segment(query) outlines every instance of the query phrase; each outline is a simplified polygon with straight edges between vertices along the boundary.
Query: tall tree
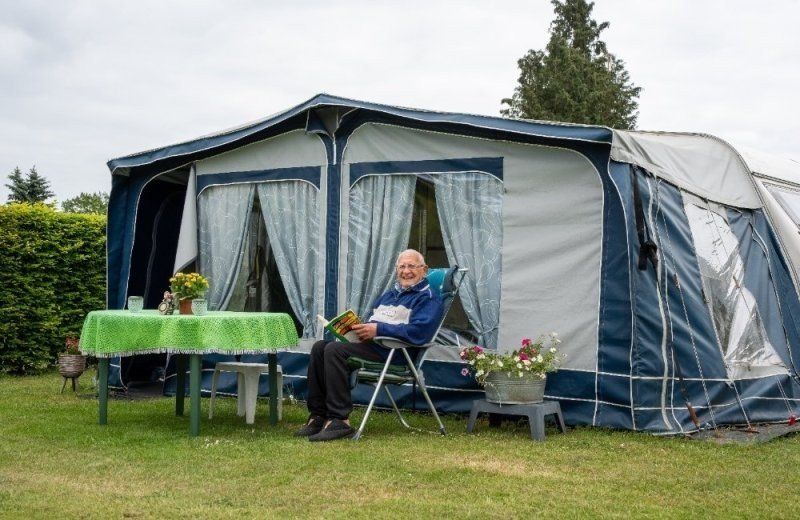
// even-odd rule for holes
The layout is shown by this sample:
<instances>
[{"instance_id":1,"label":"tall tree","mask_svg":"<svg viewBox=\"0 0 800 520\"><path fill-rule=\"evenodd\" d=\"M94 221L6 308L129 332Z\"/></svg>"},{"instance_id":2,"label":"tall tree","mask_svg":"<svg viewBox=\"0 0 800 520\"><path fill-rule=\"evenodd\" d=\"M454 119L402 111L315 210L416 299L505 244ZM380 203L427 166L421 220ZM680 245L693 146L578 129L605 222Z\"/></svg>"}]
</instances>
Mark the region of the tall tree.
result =
<instances>
[{"instance_id":1,"label":"tall tree","mask_svg":"<svg viewBox=\"0 0 800 520\"><path fill-rule=\"evenodd\" d=\"M85 213L106 214L109 200L109 194L105 192L90 193L82 192L78 196L65 200L62 204L62 211L70 213Z\"/></svg>"},{"instance_id":2,"label":"tall tree","mask_svg":"<svg viewBox=\"0 0 800 520\"><path fill-rule=\"evenodd\" d=\"M44 202L55 195L50 188L50 182L38 173L35 166L32 166L27 174L23 175L18 166L14 170L8 177L11 183L4 185L11 190L8 199L9 202L22 202L29 203Z\"/></svg>"},{"instance_id":3,"label":"tall tree","mask_svg":"<svg viewBox=\"0 0 800 520\"><path fill-rule=\"evenodd\" d=\"M551 0L556 16L550 27L550 40L544 51L531 49L518 62L520 74L513 96L502 100L507 107L500 112L506 116L609 126L620 129L634 129L638 115L638 98L641 88L632 84L622 60L608 52L606 45L600 38L601 33L610 26L608 22L598 24L591 16L594 4L585 0Z\"/></svg>"}]
</instances>

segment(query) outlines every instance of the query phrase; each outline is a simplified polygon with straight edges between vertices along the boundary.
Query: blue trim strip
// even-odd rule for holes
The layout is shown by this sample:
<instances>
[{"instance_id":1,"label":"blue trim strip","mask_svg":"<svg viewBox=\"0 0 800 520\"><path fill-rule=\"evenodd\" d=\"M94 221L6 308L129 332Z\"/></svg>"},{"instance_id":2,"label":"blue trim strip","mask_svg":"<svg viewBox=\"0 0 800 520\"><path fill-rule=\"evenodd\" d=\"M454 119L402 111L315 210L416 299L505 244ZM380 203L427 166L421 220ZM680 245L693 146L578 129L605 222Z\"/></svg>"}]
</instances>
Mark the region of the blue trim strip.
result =
<instances>
[{"instance_id":1,"label":"blue trim strip","mask_svg":"<svg viewBox=\"0 0 800 520\"><path fill-rule=\"evenodd\" d=\"M319 135L325 144L328 155L329 165L327 170L326 201L325 265L324 274L324 299L323 308L326 316L334 316L338 314L338 281L339 259L339 236L341 213L340 201L341 185L341 165L338 159L334 165L335 146L340 151L345 140L337 137L335 142L323 133Z\"/></svg>"},{"instance_id":2,"label":"blue trim strip","mask_svg":"<svg viewBox=\"0 0 800 520\"><path fill-rule=\"evenodd\" d=\"M197 175L197 190L198 194L204 189L210 186L217 185L223 185L241 183L250 183L285 180L301 180L311 182L319 191L321 178L321 167L306 166L302 167L294 167L280 168L265 170L258 170Z\"/></svg>"},{"instance_id":3,"label":"blue trim strip","mask_svg":"<svg viewBox=\"0 0 800 520\"><path fill-rule=\"evenodd\" d=\"M350 186L354 184L362 177L372 174L428 173L460 172L475 171L488 173L503 181L503 157L480 157L478 158L465 158L434 160L373 162L354 163L350 165Z\"/></svg>"}]
</instances>

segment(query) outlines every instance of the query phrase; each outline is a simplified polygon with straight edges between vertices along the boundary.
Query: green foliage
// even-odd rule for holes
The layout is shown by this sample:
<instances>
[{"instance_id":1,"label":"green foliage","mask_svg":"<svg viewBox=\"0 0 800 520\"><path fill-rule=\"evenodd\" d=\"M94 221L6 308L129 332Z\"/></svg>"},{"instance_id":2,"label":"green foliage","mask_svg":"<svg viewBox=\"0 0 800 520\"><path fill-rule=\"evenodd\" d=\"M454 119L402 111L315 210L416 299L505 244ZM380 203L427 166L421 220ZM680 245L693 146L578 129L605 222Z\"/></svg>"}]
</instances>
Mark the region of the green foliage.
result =
<instances>
[{"instance_id":1,"label":"green foliage","mask_svg":"<svg viewBox=\"0 0 800 520\"><path fill-rule=\"evenodd\" d=\"M78 336L86 313L91 310L105 307L105 221L102 216L59 213L45 204L11 204L0 207L0 247L3 257L0 268L0 372L17 373L37 372L46 368L64 347L65 339L68 335Z\"/></svg>"},{"instance_id":2,"label":"green foliage","mask_svg":"<svg viewBox=\"0 0 800 520\"><path fill-rule=\"evenodd\" d=\"M8 176L12 183L4 185L11 191L7 198L9 202L35 203L40 202L44 202L49 198L53 197L54 193L50 189L50 182L45 178L39 175L34 165L25 176L19 169L19 167L15 167L14 171Z\"/></svg>"},{"instance_id":3,"label":"green foliage","mask_svg":"<svg viewBox=\"0 0 800 520\"><path fill-rule=\"evenodd\" d=\"M550 28L551 37L545 51L531 49L518 63L520 74L513 96L501 101L509 107L500 111L506 116L607 126L620 129L635 129L640 88L633 85L622 60L608 52L606 45L600 38L601 32L610 26L608 22L598 23L590 17L595 3L584 0L551 0L557 15Z\"/></svg>"},{"instance_id":4,"label":"green foliage","mask_svg":"<svg viewBox=\"0 0 800 520\"><path fill-rule=\"evenodd\" d=\"M65 200L62 204L62 211L72 213L92 213L106 215L109 199L109 194L105 192L90 193L82 192L77 197Z\"/></svg>"}]
</instances>

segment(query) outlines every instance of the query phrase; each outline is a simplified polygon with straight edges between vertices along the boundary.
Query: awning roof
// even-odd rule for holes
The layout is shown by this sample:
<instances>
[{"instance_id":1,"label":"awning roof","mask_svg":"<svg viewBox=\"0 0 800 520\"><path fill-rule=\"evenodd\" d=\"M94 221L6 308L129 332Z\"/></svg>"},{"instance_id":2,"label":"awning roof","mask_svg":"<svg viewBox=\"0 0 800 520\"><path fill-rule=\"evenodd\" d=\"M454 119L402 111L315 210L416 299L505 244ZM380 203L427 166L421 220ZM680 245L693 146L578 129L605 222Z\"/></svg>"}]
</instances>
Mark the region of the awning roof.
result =
<instances>
[{"instance_id":1,"label":"awning roof","mask_svg":"<svg viewBox=\"0 0 800 520\"><path fill-rule=\"evenodd\" d=\"M357 110L367 110L401 120L423 122L442 129L478 129L549 138L607 143L612 141L612 130L606 127L526 120L415 109L365 102L323 94L319 94L305 102L287 110L241 126L187 141L129 155L110 160L107 164L112 174L125 175L138 169L165 171L196 160L212 156L267 137L286 127L293 128L303 127L310 129L311 121L308 115L315 109L338 107L344 109L344 120Z\"/></svg>"}]
</instances>

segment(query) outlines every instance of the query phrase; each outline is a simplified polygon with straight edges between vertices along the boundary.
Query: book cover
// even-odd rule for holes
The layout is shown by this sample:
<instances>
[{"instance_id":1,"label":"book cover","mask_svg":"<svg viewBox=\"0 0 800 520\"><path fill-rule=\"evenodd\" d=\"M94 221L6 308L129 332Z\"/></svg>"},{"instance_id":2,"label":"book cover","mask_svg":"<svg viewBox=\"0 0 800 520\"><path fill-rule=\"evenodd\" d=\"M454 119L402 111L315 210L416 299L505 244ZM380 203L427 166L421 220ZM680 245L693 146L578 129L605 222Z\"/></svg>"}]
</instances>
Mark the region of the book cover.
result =
<instances>
[{"instance_id":1,"label":"book cover","mask_svg":"<svg viewBox=\"0 0 800 520\"><path fill-rule=\"evenodd\" d=\"M348 342L354 342L356 343L360 341L355 331L352 330L353 326L362 323L359 317L352 309L348 309L330 320L325 320L322 316L318 316L318 318L325 328L333 334L338 340Z\"/></svg>"}]
</instances>

